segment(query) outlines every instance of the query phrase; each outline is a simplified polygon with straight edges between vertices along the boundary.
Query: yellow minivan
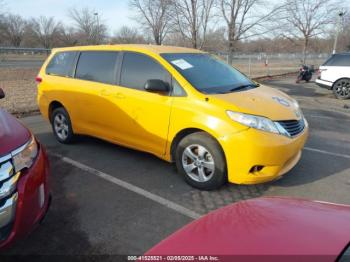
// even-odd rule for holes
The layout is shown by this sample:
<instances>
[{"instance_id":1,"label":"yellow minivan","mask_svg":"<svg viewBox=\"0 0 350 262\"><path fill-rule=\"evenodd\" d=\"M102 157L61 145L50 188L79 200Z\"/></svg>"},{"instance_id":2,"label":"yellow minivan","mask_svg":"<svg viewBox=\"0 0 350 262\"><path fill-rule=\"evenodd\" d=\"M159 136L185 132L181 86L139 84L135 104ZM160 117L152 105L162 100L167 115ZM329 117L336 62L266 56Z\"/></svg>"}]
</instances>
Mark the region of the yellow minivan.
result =
<instances>
[{"instance_id":1,"label":"yellow minivan","mask_svg":"<svg viewBox=\"0 0 350 262\"><path fill-rule=\"evenodd\" d=\"M55 138L62 143L71 143L77 134L92 136L131 148L148 152L170 162L175 162L178 170L189 184L200 189L211 190L219 187L227 181L239 184L253 184L274 180L289 171L298 161L308 133L308 125L296 101L278 90L257 84L235 69L210 54L197 50L177 47L144 45L104 45L54 49L37 76L38 88L38 102L42 115L51 122Z\"/></svg>"}]
</instances>

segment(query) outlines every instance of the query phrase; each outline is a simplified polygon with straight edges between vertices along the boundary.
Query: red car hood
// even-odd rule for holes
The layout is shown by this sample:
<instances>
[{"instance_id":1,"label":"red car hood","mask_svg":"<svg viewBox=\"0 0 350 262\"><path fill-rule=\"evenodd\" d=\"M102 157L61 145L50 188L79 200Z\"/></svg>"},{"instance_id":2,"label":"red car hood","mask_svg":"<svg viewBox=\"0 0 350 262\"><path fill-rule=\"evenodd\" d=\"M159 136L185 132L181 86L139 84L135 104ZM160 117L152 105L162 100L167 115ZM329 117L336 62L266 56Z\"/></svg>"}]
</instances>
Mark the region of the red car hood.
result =
<instances>
[{"instance_id":1,"label":"red car hood","mask_svg":"<svg viewBox=\"0 0 350 262\"><path fill-rule=\"evenodd\" d=\"M23 126L17 119L10 114L0 108L0 157L5 155L16 149L26 143L30 138L31 134L28 129Z\"/></svg>"},{"instance_id":2,"label":"red car hood","mask_svg":"<svg viewBox=\"0 0 350 262\"><path fill-rule=\"evenodd\" d=\"M334 260L339 255L349 242L350 238L350 206L332 204L303 200L271 197L269 198L261 198L244 201L233 204L213 212L189 224L158 244L146 253L146 255L272 255L316 255L320 257L324 255L325 260Z\"/></svg>"}]
</instances>

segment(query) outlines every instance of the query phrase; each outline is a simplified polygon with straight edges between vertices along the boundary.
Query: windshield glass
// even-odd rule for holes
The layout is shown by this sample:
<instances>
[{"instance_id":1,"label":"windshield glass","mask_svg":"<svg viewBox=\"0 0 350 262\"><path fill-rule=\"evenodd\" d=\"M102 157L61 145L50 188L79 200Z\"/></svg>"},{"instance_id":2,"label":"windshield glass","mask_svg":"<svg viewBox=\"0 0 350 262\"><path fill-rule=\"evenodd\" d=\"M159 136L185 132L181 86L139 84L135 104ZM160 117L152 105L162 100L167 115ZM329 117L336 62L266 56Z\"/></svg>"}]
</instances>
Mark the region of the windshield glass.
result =
<instances>
[{"instance_id":1,"label":"windshield glass","mask_svg":"<svg viewBox=\"0 0 350 262\"><path fill-rule=\"evenodd\" d=\"M183 76L198 90L201 92L209 94L218 94L227 93L244 90L256 87L258 86L244 75L224 62L208 54L198 53L166 53L160 55L165 59Z\"/></svg>"}]
</instances>

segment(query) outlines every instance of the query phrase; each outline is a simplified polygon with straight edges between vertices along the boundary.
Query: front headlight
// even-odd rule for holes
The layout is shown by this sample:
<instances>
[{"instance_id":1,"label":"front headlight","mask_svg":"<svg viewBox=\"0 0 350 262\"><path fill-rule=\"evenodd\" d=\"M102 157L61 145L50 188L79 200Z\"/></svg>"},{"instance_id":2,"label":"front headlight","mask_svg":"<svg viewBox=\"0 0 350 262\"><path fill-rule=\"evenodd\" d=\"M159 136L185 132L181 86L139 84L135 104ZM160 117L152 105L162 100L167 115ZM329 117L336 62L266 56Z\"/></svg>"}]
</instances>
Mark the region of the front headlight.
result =
<instances>
[{"instance_id":1,"label":"front headlight","mask_svg":"<svg viewBox=\"0 0 350 262\"><path fill-rule=\"evenodd\" d=\"M228 116L233 120L249 127L250 127L261 130L278 134L280 134L280 132L277 127L275 123L271 120L265 117L258 116L241 113L230 111L226 111Z\"/></svg>"},{"instance_id":2,"label":"front headlight","mask_svg":"<svg viewBox=\"0 0 350 262\"><path fill-rule=\"evenodd\" d=\"M300 108L299 103L295 100L293 100L293 104L295 108L299 109Z\"/></svg>"},{"instance_id":3,"label":"front headlight","mask_svg":"<svg viewBox=\"0 0 350 262\"><path fill-rule=\"evenodd\" d=\"M13 153L13 162L15 169L16 173L24 169L25 168L29 168L32 166L35 159L38 153L38 146L36 142L34 137L32 137L28 143L22 148L17 152Z\"/></svg>"}]
</instances>

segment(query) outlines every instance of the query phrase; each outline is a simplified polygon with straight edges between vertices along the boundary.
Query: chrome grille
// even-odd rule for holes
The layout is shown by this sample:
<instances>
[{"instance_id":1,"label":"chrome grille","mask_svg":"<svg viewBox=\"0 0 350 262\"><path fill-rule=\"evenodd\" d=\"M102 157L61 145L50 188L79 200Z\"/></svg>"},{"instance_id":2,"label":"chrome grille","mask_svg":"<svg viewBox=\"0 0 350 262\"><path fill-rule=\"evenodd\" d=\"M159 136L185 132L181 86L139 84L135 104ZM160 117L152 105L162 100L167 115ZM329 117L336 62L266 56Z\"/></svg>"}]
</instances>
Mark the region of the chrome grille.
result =
<instances>
[{"instance_id":1,"label":"chrome grille","mask_svg":"<svg viewBox=\"0 0 350 262\"><path fill-rule=\"evenodd\" d=\"M20 174L19 172L15 174L14 168L11 162L11 156L6 156L0 158L3 162L0 162L0 234L3 227L7 227L13 220L15 216L16 207L17 203L17 199L18 195L16 191L17 184Z\"/></svg>"},{"instance_id":2,"label":"chrome grille","mask_svg":"<svg viewBox=\"0 0 350 262\"><path fill-rule=\"evenodd\" d=\"M286 132L292 137L296 136L301 133L304 129L305 127L305 123L303 118L300 120L293 120L277 121L278 124L285 129Z\"/></svg>"}]
</instances>

